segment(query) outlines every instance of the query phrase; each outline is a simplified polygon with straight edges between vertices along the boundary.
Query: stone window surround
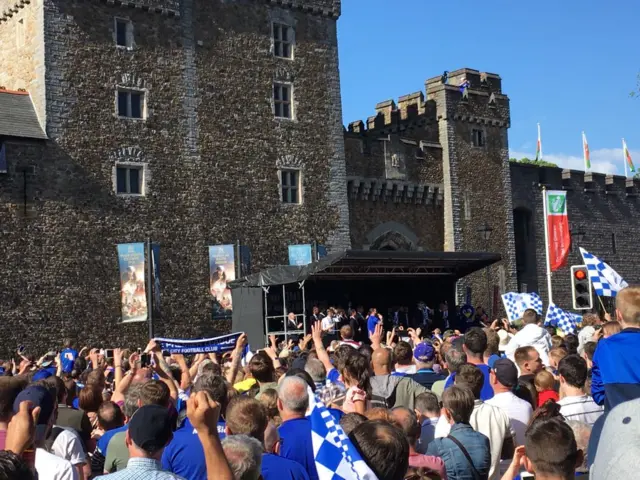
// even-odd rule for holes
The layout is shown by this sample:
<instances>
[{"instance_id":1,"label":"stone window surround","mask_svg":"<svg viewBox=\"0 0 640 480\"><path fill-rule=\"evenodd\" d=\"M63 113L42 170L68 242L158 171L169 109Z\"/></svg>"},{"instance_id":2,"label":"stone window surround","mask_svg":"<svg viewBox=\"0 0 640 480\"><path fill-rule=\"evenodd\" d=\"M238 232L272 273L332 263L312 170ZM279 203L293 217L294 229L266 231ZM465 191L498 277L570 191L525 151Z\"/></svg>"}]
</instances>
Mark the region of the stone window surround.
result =
<instances>
[{"instance_id":1,"label":"stone window surround","mask_svg":"<svg viewBox=\"0 0 640 480\"><path fill-rule=\"evenodd\" d=\"M284 21L280 19L272 19L271 24L271 52L274 58L291 61L295 60L296 33L294 28L289 21ZM290 47L290 56L280 56L276 55L275 42L276 44L275 35L275 29L276 25L288 28L289 38L288 43Z\"/></svg>"},{"instance_id":2,"label":"stone window surround","mask_svg":"<svg viewBox=\"0 0 640 480\"><path fill-rule=\"evenodd\" d=\"M463 196L464 219L466 221L470 221L472 217L471 212L471 198L469 192L465 192L464 191Z\"/></svg>"},{"instance_id":3,"label":"stone window surround","mask_svg":"<svg viewBox=\"0 0 640 480\"><path fill-rule=\"evenodd\" d=\"M130 18L122 16L114 16L114 28L113 35L114 43L117 49L128 51L132 51L135 45L134 38L134 34L133 23ZM118 45L117 40L117 27L119 21L126 23L126 39L127 45Z\"/></svg>"},{"instance_id":4,"label":"stone window surround","mask_svg":"<svg viewBox=\"0 0 640 480\"><path fill-rule=\"evenodd\" d=\"M148 192L148 186L150 178L150 173L147 162L134 161L130 160L117 160L113 163L112 170L112 188L115 195L120 198L138 198L147 196ZM123 193L118 193L117 188L117 168L120 167L137 168L141 170L141 194Z\"/></svg>"},{"instance_id":5,"label":"stone window surround","mask_svg":"<svg viewBox=\"0 0 640 480\"><path fill-rule=\"evenodd\" d=\"M473 148L481 149L485 149L487 144L487 139L486 130L484 127L478 126L474 126L471 130L470 134L471 136L471 144ZM475 139L475 135L474 135L476 131L482 132L483 144L481 145L476 145L474 141Z\"/></svg>"},{"instance_id":6,"label":"stone window surround","mask_svg":"<svg viewBox=\"0 0 640 480\"><path fill-rule=\"evenodd\" d=\"M148 116L148 107L147 109L148 102L149 90L145 88L138 88L127 86L120 85L116 85L115 93L114 97L115 111L114 115L119 119L123 120L132 121L141 121L143 122L147 120ZM137 118L125 116L120 116L118 110L118 94L123 91L135 93L142 93L143 96L141 108L141 118Z\"/></svg>"},{"instance_id":7,"label":"stone window surround","mask_svg":"<svg viewBox=\"0 0 640 480\"><path fill-rule=\"evenodd\" d=\"M25 46L26 40L26 21L23 16L16 21L16 48L21 49Z\"/></svg>"},{"instance_id":8,"label":"stone window surround","mask_svg":"<svg viewBox=\"0 0 640 480\"><path fill-rule=\"evenodd\" d=\"M278 187L278 196L281 205L287 208L297 207L303 205L304 201L303 174L303 169L298 166L283 165L277 169ZM298 174L298 193L299 203L288 203L283 201L282 196L282 190L283 186L282 181L282 173L285 171L296 171Z\"/></svg>"},{"instance_id":9,"label":"stone window surround","mask_svg":"<svg viewBox=\"0 0 640 480\"><path fill-rule=\"evenodd\" d=\"M294 86L292 81L286 81L274 80L273 83L271 97L272 111L274 119L278 121L296 121L295 95L295 91ZM290 117L284 117L276 116L275 101L275 96L273 92L276 85L286 86L289 87L289 97L290 113Z\"/></svg>"}]
</instances>

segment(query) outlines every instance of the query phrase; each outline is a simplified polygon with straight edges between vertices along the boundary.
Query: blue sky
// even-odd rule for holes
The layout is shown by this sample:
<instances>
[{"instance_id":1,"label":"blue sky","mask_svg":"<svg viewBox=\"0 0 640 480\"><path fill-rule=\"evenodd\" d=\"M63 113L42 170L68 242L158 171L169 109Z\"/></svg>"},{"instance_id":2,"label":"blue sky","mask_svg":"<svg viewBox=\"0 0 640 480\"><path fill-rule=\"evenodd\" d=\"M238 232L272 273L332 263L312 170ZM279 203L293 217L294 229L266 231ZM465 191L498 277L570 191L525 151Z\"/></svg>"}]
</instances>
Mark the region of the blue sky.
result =
<instances>
[{"instance_id":1,"label":"blue sky","mask_svg":"<svg viewBox=\"0 0 640 480\"><path fill-rule=\"evenodd\" d=\"M342 14L338 28L344 124L373 115L375 103L424 89L424 80L459 68L466 67L499 74L503 80L503 91L511 98L510 148L514 156L535 156L536 124L541 123L544 158L566 168L583 168L581 134L585 130L589 142L593 171L623 173L621 137L626 139L636 166L640 167L640 98L634 100L628 95L637 86L637 76L640 71L640 31L637 27L640 10L639 0L618 0L611 2L600 0L540 0L536 1L504 0L446 2L433 0L342 0Z\"/></svg>"}]
</instances>

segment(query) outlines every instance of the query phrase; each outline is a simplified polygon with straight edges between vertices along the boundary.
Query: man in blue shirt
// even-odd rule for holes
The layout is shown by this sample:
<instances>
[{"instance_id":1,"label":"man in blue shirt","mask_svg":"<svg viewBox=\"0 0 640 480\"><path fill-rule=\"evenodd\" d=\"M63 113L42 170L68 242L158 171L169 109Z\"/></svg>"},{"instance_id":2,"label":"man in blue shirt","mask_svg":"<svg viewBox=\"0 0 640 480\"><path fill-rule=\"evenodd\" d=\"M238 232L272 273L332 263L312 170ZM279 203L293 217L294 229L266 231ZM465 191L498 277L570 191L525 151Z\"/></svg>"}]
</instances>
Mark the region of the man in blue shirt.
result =
<instances>
[{"instance_id":1,"label":"man in blue shirt","mask_svg":"<svg viewBox=\"0 0 640 480\"><path fill-rule=\"evenodd\" d=\"M436 354L435 348L431 343L421 342L415 347L413 355L416 367L416 373L411 376L412 379L421 385L430 390L435 382L446 378L444 375L437 373L433 370Z\"/></svg>"},{"instance_id":2,"label":"man in blue shirt","mask_svg":"<svg viewBox=\"0 0 640 480\"><path fill-rule=\"evenodd\" d=\"M72 372L75 362L78 357L78 351L73 348L73 344L71 339L66 339L64 342L64 349L60 353L60 360L62 368L62 372L68 374Z\"/></svg>"},{"instance_id":3,"label":"man in blue shirt","mask_svg":"<svg viewBox=\"0 0 640 480\"><path fill-rule=\"evenodd\" d=\"M367 319L367 329L369 333L369 337L375 332L375 328L378 323L380 323L380 319L377 315L377 309L373 308L369 310L369 315Z\"/></svg>"},{"instance_id":4,"label":"man in blue shirt","mask_svg":"<svg viewBox=\"0 0 640 480\"><path fill-rule=\"evenodd\" d=\"M236 397L229 403L226 416L226 433L231 436L236 435L245 435L257 439L263 446L268 423L268 418L262 404L253 398L247 397ZM264 480L309 480L309 476L303 467L298 463L267 451L263 454L262 459L261 473Z\"/></svg>"},{"instance_id":5,"label":"man in blue shirt","mask_svg":"<svg viewBox=\"0 0 640 480\"><path fill-rule=\"evenodd\" d=\"M288 376L283 379L278 388L278 399L277 404L280 415L283 421L278 430L281 439L280 450L281 456L299 463L308 474L310 480L319 480L318 474L315 464L311 432L311 422L305 415L309 405L308 389L307 382L296 376Z\"/></svg>"},{"instance_id":6,"label":"man in blue shirt","mask_svg":"<svg viewBox=\"0 0 640 480\"><path fill-rule=\"evenodd\" d=\"M187 418L182 427L175 432L172 440L164 450L161 461L163 469L170 471L188 480L206 480L207 475L204 451L196 430ZM192 396L200 391L206 391L214 401L221 405L221 417L218 422L218 433L221 441L225 436L225 423L222 416L226 410L227 400L226 384L223 378L211 371L204 371L198 378L192 392Z\"/></svg>"},{"instance_id":7,"label":"man in blue shirt","mask_svg":"<svg viewBox=\"0 0 640 480\"><path fill-rule=\"evenodd\" d=\"M469 330L464 334L463 341L463 350L467 356L467 362L475 366L483 373L484 381L480 396L480 400L485 401L493 398L494 393L490 383L490 370L488 365L484 364L484 352L487 346L487 335L481 328L475 327ZM451 375L445 384L445 389L453 385L455 379L455 375Z\"/></svg>"}]
</instances>

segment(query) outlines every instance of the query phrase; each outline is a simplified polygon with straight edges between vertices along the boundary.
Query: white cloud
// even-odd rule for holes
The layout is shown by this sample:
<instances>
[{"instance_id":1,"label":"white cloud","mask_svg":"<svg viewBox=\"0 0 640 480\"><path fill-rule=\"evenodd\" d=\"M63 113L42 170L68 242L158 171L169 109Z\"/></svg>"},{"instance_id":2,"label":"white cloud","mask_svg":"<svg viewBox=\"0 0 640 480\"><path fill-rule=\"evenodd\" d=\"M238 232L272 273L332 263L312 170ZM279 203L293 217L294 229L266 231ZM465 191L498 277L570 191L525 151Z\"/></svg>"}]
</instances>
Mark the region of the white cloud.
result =
<instances>
[{"instance_id":1,"label":"white cloud","mask_svg":"<svg viewBox=\"0 0 640 480\"><path fill-rule=\"evenodd\" d=\"M590 154L591 162L591 170L599 173L624 174L624 160L622 148L606 148L604 149L591 150ZM557 164L559 167L576 170L584 170L584 161L582 156L569 155L561 153L556 153L544 154L542 158L546 161ZM510 157L519 159L525 157L535 159L535 152L530 152L510 150ZM636 168L640 167L640 151L635 151L631 150L631 155Z\"/></svg>"}]
</instances>

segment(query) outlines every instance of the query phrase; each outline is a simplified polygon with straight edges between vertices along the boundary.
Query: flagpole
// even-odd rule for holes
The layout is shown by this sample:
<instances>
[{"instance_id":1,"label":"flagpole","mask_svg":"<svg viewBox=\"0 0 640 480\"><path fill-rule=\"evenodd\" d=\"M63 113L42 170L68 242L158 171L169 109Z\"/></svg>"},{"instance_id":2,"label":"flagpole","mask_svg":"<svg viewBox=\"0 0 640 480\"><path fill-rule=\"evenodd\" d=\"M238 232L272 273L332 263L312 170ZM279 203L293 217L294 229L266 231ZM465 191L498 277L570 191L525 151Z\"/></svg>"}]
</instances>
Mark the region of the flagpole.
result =
<instances>
[{"instance_id":1,"label":"flagpole","mask_svg":"<svg viewBox=\"0 0 640 480\"><path fill-rule=\"evenodd\" d=\"M625 174L625 178L628 178L627 162L625 150L626 144L624 137L622 140L623 148L623 162Z\"/></svg>"},{"instance_id":2,"label":"flagpole","mask_svg":"<svg viewBox=\"0 0 640 480\"><path fill-rule=\"evenodd\" d=\"M538 134L538 142L540 154L540 158L537 160L542 160L543 158L542 148L541 135L541 130L540 123L537 124Z\"/></svg>"},{"instance_id":3,"label":"flagpole","mask_svg":"<svg viewBox=\"0 0 640 480\"><path fill-rule=\"evenodd\" d=\"M608 314L608 313L602 301L600 296L598 295L596 295L604 311L604 312Z\"/></svg>"},{"instance_id":4,"label":"flagpole","mask_svg":"<svg viewBox=\"0 0 640 480\"><path fill-rule=\"evenodd\" d=\"M548 303L551 304L553 303L552 289L552 275L550 263L549 248L548 218L547 201L546 186L542 186L543 202L544 229L545 241L546 265L547 282L548 294Z\"/></svg>"}]
</instances>

